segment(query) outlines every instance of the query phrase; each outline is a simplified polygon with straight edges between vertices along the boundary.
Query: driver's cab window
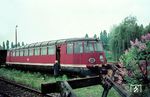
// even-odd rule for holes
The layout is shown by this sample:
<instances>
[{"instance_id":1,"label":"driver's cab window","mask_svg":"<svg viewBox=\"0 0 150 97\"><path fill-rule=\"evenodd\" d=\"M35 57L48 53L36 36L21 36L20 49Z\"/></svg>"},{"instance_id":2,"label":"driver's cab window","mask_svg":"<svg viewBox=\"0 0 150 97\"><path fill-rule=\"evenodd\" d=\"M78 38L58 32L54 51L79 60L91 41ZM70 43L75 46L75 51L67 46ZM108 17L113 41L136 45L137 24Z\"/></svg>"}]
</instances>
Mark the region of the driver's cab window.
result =
<instances>
[{"instance_id":1,"label":"driver's cab window","mask_svg":"<svg viewBox=\"0 0 150 97\"><path fill-rule=\"evenodd\" d=\"M88 53L89 52L94 52L93 43L94 42L90 42L86 41L84 43L84 52Z\"/></svg>"}]
</instances>

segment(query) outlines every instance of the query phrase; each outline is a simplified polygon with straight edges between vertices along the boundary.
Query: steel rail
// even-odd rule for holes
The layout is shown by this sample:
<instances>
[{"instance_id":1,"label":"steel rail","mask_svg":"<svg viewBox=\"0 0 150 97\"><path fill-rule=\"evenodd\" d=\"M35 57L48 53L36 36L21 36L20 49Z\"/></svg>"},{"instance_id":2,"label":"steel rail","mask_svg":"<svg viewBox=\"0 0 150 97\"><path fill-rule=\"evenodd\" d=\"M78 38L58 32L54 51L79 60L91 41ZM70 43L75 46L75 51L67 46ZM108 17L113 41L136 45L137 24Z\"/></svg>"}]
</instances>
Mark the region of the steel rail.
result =
<instances>
[{"instance_id":1,"label":"steel rail","mask_svg":"<svg viewBox=\"0 0 150 97\"><path fill-rule=\"evenodd\" d=\"M5 78L0 77L0 81L3 81L7 83L15 86L26 90L31 92L45 96L49 97L53 97L51 95L45 94L44 94L40 91L29 87L15 82L16 81L11 81Z\"/></svg>"},{"instance_id":2,"label":"steel rail","mask_svg":"<svg viewBox=\"0 0 150 97\"><path fill-rule=\"evenodd\" d=\"M5 94L1 92L0 93L0 97L12 97L7 94Z\"/></svg>"}]
</instances>

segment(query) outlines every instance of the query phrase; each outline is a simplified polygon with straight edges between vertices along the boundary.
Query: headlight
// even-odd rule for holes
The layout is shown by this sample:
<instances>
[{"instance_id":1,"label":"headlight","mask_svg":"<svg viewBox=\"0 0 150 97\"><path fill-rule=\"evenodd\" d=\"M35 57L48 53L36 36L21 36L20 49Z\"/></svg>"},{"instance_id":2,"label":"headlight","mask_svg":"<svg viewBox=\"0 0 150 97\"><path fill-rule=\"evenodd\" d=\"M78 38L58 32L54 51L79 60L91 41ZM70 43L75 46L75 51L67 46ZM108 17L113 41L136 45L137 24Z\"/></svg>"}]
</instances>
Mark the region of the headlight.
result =
<instances>
[{"instance_id":1,"label":"headlight","mask_svg":"<svg viewBox=\"0 0 150 97\"><path fill-rule=\"evenodd\" d=\"M91 63L94 63L96 61L95 58L89 58L89 60L87 60Z\"/></svg>"},{"instance_id":2,"label":"headlight","mask_svg":"<svg viewBox=\"0 0 150 97\"><path fill-rule=\"evenodd\" d=\"M103 62L104 62L104 60L103 55L100 55L100 61Z\"/></svg>"}]
</instances>

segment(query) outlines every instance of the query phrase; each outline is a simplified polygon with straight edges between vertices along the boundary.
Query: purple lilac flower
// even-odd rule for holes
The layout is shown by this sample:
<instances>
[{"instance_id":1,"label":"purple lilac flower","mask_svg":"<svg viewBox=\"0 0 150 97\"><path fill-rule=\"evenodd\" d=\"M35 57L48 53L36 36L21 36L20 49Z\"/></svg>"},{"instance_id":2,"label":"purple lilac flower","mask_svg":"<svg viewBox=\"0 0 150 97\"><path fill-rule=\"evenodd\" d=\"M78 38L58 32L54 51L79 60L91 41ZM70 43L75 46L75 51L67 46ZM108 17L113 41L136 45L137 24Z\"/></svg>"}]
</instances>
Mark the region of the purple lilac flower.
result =
<instances>
[{"instance_id":1,"label":"purple lilac flower","mask_svg":"<svg viewBox=\"0 0 150 97\"><path fill-rule=\"evenodd\" d=\"M135 46L139 46L140 43L137 38L135 41Z\"/></svg>"},{"instance_id":2,"label":"purple lilac flower","mask_svg":"<svg viewBox=\"0 0 150 97\"><path fill-rule=\"evenodd\" d=\"M150 40L150 34L149 32L146 36L146 40Z\"/></svg>"},{"instance_id":3,"label":"purple lilac flower","mask_svg":"<svg viewBox=\"0 0 150 97\"><path fill-rule=\"evenodd\" d=\"M132 41L130 41L131 46L134 46L134 42Z\"/></svg>"},{"instance_id":4,"label":"purple lilac flower","mask_svg":"<svg viewBox=\"0 0 150 97\"><path fill-rule=\"evenodd\" d=\"M142 36L141 35L141 40L144 41L149 41L150 39L150 33L147 34Z\"/></svg>"},{"instance_id":5,"label":"purple lilac flower","mask_svg":"<svg viewBox=\"0 0 150 97\"><path fill-rule=\"evenodd\" d=\"M128 54L128 50L125 50L125 54Z\"/></svg>"},{"instance_id":6,"label":"purple lilac flower","mask_svg":"<svg viewBox=\"0 0 150 97\"><path fill-rule=\"evenodd\" d=\"M134 46L138 47L139 47L139 46L141 42L140 41L139 42L137 38L135 41L136 42L130 41L131 46L136 47Z\"/></svg>"},{"instance_id":7,"label":"purple lilac flower","mask_svg":"<svg viewBox=\"0 0 150 97\"><path fill-rule=\"evenodd\" d=\"M144 35L142 35L141 38L142 41L145 41L146 40L146 36Z\"/></svg>"},{"instance_id":8,"label":"purple lilac flower","mask_svg":"<svg viewBox=\"0 0 150 97\"><path fill-rule=\"evenodd\" d=\"M139 46L139 50L141 51L142 49L142 51L146 49L146 44L145 43L141 43Z\"/></svg>"}]
</instances>

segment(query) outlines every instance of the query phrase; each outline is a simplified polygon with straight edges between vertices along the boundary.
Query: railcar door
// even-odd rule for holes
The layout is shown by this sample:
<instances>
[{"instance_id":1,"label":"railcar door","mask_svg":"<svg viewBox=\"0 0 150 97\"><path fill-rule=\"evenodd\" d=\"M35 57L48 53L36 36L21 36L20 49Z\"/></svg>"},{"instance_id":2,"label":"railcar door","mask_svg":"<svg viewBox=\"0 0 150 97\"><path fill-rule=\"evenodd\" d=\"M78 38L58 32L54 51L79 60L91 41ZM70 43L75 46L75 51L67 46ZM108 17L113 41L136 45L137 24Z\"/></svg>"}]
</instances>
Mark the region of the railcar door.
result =
<instances>
[{"instance_id":1,"label":"railcar door","mask_svg":"<svg viewBox=\"0 0 150 97\"><path fill-rule=\"evenodd\" d=\"M62 46L61 47L61 63L66 65L69 64L70 66L73 65L73 42L69 42L67 43Z\"/></svg>"},{"instance_id":2,"label":"railcar door","mask_svg":"<svg viewBox=\"0 0 150 97\"><path fill-rule=\"evenodd\" d=\"M56 61L57 59L59 64L60 62L60 46L56 46Z\"/></svg>"},{"instance_id":3,"label":"railcar door","mask_svg":"<svg viewBox=\"0 0 150 97\"><path fill-rule=\"evenodd\" d=\"M6 61L7 54L7 50L0 50L0 65L5 63Z\"/></svg>"}]
</instances>

